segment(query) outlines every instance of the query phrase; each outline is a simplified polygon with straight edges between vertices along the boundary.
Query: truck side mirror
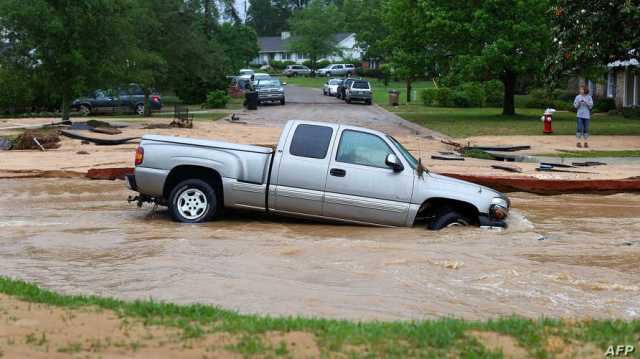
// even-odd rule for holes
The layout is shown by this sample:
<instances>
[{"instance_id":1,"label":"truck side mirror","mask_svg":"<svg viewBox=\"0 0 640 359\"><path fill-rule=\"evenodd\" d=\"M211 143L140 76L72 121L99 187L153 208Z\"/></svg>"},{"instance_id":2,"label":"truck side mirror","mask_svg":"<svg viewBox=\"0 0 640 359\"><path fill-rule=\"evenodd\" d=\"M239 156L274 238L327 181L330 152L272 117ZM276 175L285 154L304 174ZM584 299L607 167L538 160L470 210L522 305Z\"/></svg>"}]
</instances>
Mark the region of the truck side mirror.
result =
<instances>
[{"instance_id":1,"label":"truck side mirror","mask_svg":"<svg viewBox=\"0 0 640 359\"><path fill-rule=\"evenodd\" d=\"M396 155L392 154L388 154L385 160L385 164L391 168L392 168L394 172L400 172L404 170L404 167Z\"/></svg>"}]
</instances>

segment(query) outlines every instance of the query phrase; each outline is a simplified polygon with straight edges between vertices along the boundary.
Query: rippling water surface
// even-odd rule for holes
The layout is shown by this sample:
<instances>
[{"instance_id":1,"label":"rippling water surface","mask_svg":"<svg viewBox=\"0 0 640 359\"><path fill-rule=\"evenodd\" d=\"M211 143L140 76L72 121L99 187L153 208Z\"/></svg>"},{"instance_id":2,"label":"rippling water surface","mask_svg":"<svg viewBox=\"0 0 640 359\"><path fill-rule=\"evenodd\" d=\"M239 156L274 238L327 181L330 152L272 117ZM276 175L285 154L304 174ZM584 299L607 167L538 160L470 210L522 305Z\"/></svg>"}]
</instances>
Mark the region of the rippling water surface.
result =
<instances>
[{"instance_id":1,"label":"rippling water surface","mask_svg":"<svg viewBox=\"0 0 640 359\"><path fill-rule=\"evenodd\" d=\"M460 227L434 233L420 228L387 229L316 223L251 214L234 213L219 221L201 225L184 225L171 222L165 209L138 208L124 201L130 193L118 182L55 179L0 180L0 274L36 282L61 292L104 295L128 299L151 298L181 303L209 303L247 313L290 314L359 319L413 319L453 316L476 319L516 313L529 316L600 317L639 318L640 307L640 195L624 194L605 196L585 195L541 196L512 193L513 208L509 229L502 231Z\"/></svg>"}]
</instances>

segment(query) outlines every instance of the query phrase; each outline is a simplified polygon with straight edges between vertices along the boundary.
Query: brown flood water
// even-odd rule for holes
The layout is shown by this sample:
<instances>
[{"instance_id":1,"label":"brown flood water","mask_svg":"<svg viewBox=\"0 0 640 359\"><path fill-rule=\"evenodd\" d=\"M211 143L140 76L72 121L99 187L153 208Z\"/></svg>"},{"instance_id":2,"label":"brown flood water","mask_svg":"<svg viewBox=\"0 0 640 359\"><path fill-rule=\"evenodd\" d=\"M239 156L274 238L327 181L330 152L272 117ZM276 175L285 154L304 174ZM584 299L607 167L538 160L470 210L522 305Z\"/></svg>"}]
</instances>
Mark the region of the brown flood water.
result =
<instances>
[{"instance_id":1,"label":"brown flood water","mask_svg":"<svg viewBox=\"0 0 640 359\"><path fill-rule=\"evenodd\" d=\"M527 194L511 194L514 207L507 231L455 228L435 233L419 228L386 229L316 223L251 214L232 214L219 221L201 225L184 225L172 222L163 208L155 212L150 207L138 208L124 201L129 194L122 183L73 179L0 180L0 274L31 281L64 293L105 295L126 299L149 298L180 303L209 303L246 313L316 316L357 319L416 319L449 316L480 319L515 313L528 316L639 318L640 310L640 195L622 194L608 196L572 195L545 197Z\"/></svg>"}]
</instances>

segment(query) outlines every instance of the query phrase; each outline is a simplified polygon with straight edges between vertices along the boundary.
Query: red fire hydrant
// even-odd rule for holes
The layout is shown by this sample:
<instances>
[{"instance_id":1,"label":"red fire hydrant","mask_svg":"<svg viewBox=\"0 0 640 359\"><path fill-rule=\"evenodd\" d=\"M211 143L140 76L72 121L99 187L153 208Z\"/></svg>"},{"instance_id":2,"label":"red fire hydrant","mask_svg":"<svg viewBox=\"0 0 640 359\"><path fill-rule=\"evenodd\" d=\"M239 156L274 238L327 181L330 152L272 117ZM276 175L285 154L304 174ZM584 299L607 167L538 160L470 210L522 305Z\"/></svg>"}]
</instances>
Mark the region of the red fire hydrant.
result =
<instances>
[{"instance_id":1,"label":"red fire hydrant","mask_svg":"<svg viewBox=\"0 0 640 359\"><path fill-rule=\"evenodd\" d=\"M553 133L552 122L552 115L555 110L553 109L547 109L541 118L544 124L543 131L544 134L551 134Z\"/></svg>"}]
</instances>

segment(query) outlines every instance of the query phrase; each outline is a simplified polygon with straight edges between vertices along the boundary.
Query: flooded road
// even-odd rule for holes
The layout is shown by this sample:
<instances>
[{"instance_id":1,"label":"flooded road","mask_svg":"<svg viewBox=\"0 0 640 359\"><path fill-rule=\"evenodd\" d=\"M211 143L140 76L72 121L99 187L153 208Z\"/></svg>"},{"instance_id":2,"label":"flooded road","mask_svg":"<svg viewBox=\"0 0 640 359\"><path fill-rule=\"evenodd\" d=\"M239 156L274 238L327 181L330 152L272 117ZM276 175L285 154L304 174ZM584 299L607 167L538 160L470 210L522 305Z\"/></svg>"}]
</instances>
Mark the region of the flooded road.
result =
<instances>
[{"instance_id":1,"label":"flooded road","mask_svg":"<svg viewBox=\"0 0 640 359\"><path fill-rule=\"evenodd\" d=\"M349 319L416 319L449 316L480 319L515 313L528 316L597 317L639 318L640 310L640 195L622 194L608 196L570 195L546 197L524 194L511 194L514 210L506 231L459 228L434 233L420 228L387 229L315 223L257 215L232 214L219 221L201 225L185 225L172 222L165 209L138 208L124 201L129 194L122 183L73 179L0 180L0 274L31 281L61 292L112 296L125 299L150 298L180 303L208 303L243 312L279 315L297 314Z\"/></svg>"}]
</instances>

